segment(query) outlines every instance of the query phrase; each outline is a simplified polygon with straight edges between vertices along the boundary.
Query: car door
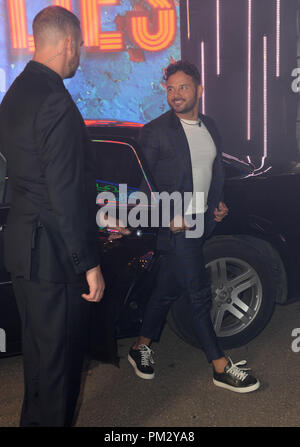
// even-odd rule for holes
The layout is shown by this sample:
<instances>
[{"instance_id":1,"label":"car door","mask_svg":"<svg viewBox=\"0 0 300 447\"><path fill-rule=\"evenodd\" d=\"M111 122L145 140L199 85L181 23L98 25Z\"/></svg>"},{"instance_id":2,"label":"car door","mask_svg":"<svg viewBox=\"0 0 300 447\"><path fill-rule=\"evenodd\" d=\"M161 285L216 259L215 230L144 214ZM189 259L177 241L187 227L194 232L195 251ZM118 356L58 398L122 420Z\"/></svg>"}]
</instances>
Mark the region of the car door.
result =
<instances>
[{"instance_id":1,"label":"car door","mask_svg":"<svg viewBox=\"0 0 300 447\"><path fill-rule=\"evenodd\" d=\"M131 234L118 239L109 240L110 233L103 227L99 227L99 239L101 255L101 266L106 284L105 296L99 305L94 306L91 328L92 335L90 348L94 357L111 360L112 353L110 349L114 343L114 339L118 337L136 336L142 320L143 310L147 301L153 282L153 267L156 263L155 248L157 230L140 226L131 229ZM112 194L106 202L116 209L116 216L125 215L130 219L129 213L134 209L134 204L128 205L128 197L138 192L141 184L146 184L150 188L151 186L138 150L137 143L126 138L105 136L101 138L93 137L92 144L95 162L97 202L97 211L101 210L105 204L99 200L99 194L108 193ZM106 343L101 342L106 339Z\"/></svg>"},{"instance_id":2,"label":"car door","mask_svg":"<svg viewBox=\"0 0 300 447\"><path fill-rule=\"evenodd\" d=\"M132 230L130 236L115 240L109 241L109 233L103 228L99 228L99 249L101 253L101 268L103 272L106 284L105 296L99 305L94 305L91 313L90 336L90 352L99 353L99 348L106 352L99 355L102 359L107 358L111 361L114 356L115 342L116 337L133 336L137 333L142 320L143 310L149 296L153 281L151 273L156 259L155 250L156 230L136 228ZM119 195L119 184L127 185L129 194L138 191L142 178L148 182L142 162L136 150L136 143L131 143L122 138L111 138L99 139L93 138L92 149L95 155L95 199L100 192L107 191L114 192L117 203L124 202L124 197ZM0 352L0 356L21 353L21 329L20 320L12 288L10 276L4 268L3 251L3 233L10 205L9 192L6 176L6 160L0 155L0 326L0 334L5 334L6 342L6 352Z\"/></svg>"}]
</instances>

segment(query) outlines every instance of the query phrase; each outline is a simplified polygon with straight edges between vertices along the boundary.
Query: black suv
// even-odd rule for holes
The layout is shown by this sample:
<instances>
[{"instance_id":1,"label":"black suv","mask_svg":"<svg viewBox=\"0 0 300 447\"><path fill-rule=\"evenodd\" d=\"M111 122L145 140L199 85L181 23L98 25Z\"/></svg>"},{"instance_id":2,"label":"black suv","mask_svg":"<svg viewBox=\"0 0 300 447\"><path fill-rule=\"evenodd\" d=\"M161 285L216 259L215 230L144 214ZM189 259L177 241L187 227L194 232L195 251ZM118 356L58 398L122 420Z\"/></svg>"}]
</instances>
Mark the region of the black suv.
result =
<instances>
[{"instance_id":1,"label":"black suv","mask_svg":"<svg viewBox=\"0 0 300 447\"><path fill-rule=\"evenodd\" d=\"M276 303L282 304L297 298L299 287L299 271L300 215L295 194L300 190L300 175L295 164L277 172L273 166L257 171L254 167L227 154L223 154L226 178L225 187L225 201L230 210L229 216L219 224L205 245L206 266L212 280L213 304L211 313L216 332L224 349L240 346L259 334L271 317ZM143 311L149 297L159 257L155 250L156 229L146 228L133 228L130 236L109 241L107 231L99 228L99 249L101 253L102 267L107 285L104 300L94 306L91 318L92 343L90 349L92 354L102 359L112 360L117 358L116 338L137 336L143 316ZM119 184L127 184L128 193L137 191L142 180L149 177L138 143L139 124L108 121L87 121L96 156L96 192L111 191L122 202L119 192ZM0 327L6 332L6 352L0 356L20 353L20 324L9 275L3 267L3 232L9 208L9 194L5 179L6 168L4 159L0 156L0 232ZM185 300L181 296L170 310L168 321L174 331L187 342L197 346L189 319Z\"/></svg>"}]
</instances>

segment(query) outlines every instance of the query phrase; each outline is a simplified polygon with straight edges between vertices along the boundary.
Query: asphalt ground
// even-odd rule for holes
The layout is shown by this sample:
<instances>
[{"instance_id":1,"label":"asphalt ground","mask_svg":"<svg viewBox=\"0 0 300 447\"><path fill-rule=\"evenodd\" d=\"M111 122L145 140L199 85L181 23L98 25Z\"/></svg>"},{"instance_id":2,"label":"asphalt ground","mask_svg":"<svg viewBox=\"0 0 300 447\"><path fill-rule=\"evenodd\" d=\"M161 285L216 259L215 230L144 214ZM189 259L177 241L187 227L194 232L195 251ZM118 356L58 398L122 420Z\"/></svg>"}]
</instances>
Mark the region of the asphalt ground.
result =
<instances>
[{"instance_id":1,"label":"asphalt ground","mask_svg":"<svg viewBox=\"0 0 300 447\"><path fill-rule=\"evenodd\" d=\"M293 329L300 328L300 301L289 305L277 307L270 322L263 332L246 346L227 352L235 362L245 359L262 384L259 390L249 394L237 394L213 386L211 369L202 351L184 343L166 325L160 342L152 346L155 353L155 368L156 376L154 380L144 380L137 377L127 359L128 350L135 339L124 339L119 341L120 367L89 360L84 373L83 384L76 427L104 427L113 429L107 431L109 435L125 428L165 428L186 427L190 429L200 427L300 427L300 390L299 381L300 352L292 351L292 343L300 349L300 340L292 336ZM0 359L0 427L18 427L23 391L22 356Z\"/></svg>"}]
</instances>

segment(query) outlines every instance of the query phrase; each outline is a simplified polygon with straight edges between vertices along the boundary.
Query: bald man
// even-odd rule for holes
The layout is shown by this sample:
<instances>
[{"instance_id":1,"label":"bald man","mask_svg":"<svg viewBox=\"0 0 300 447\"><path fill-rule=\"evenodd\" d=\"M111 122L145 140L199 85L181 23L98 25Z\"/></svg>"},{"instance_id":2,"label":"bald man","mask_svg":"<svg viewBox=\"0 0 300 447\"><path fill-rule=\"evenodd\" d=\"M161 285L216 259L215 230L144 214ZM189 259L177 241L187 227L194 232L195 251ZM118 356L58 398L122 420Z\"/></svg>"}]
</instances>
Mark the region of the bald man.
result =
<instances>
[{"instance_id":1,"label":"bald man","mask_svg":"<svg viewBox=\"0 0 300 447\"><path fill-rule=\"evenodd\" d=\"M52 6L43 10L34 18L33 27L36 54L8 91L0 107L0 146L8 165L8 175L12 189L12 202L5 234L5 264L12 277L14 290L22 322L25 391L20 426L69 426L73 424L74 411L79 392L90 302L101 301L105 286L99 263L96 235L95 196L95 179L89 141L82 117L64 86L63 80L74 76L79 65L82 37L79 19L64 8Z\"/></svg>"}]
</instances>

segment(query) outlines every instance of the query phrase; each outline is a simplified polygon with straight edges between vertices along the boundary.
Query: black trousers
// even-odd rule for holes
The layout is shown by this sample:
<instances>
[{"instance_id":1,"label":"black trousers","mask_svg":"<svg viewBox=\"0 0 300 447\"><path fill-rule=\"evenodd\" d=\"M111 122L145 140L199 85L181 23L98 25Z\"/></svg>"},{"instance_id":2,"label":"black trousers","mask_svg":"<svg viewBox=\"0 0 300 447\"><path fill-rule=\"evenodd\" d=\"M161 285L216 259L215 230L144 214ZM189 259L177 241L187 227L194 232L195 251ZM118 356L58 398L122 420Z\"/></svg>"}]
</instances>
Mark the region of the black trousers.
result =
<instances>
[{"instance_id":1,"label":"black trousers","mask_svg":"<svg viewBox=\"0 0 300 447\"><path fill-rule=\"evenodd\" d=\"M66 426L72 426L74 413L80 389L82 367L86 344L88 320L90 305L80 295L87 289L84 281L72 284L51 283L43 280L29 281L19 277L12 277L13 285L22 323L24 378L25 389L20 426L41 426L45 427Z\"/></svg>"},{"instance_id":2,"label":"black trousers","mask_svg":"<svg viewBox=\"0 0 300 447\"><path fill-rule=\"evenodd\" d=\"M182 295L184 294L189 306L190 318L196 336L206 355L209 362L221 358L224 354L218 343L211 319L210 313L212 301L211 289L211 285L206 273L203 252L204 238L192 239L186 238L184 232L175 235L170 232L170 244L173 248L168 252L161 255L159 268L153 292L147 305L140 333L140 335L154 340L158 340L168 312L170 305Z\"/></svg>"}]
</instances>

